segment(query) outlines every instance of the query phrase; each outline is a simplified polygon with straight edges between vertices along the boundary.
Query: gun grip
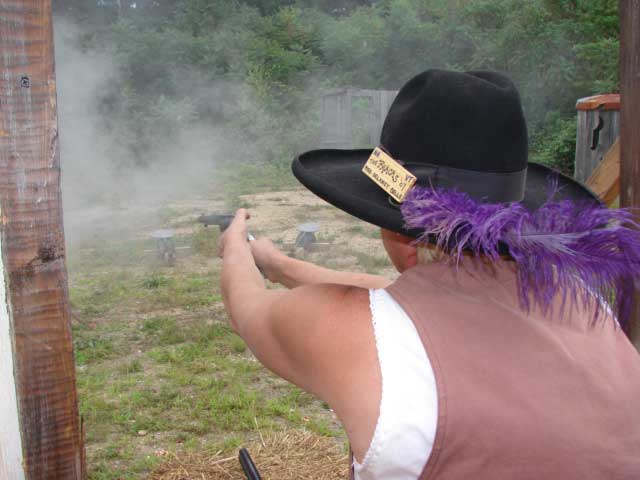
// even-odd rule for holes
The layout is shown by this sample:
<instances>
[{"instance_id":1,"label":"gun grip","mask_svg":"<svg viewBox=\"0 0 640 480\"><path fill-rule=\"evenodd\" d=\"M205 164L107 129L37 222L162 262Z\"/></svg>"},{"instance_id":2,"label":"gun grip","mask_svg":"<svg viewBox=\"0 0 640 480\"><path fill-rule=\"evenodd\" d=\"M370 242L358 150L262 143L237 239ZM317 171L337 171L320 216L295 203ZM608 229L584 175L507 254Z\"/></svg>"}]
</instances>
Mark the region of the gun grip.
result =
<instances>
[{"instance_id":1,"label":"gun grip","mask_svg":"<svg viewBox=\"0 0 640 480\"><path fill-rule=\"evenodd\" d=\"M220 231L223 232L229 227L234 218L233 216L227 215L223 215L220 220L218 226L219 224Z\"/></svg>"}]
</instances>

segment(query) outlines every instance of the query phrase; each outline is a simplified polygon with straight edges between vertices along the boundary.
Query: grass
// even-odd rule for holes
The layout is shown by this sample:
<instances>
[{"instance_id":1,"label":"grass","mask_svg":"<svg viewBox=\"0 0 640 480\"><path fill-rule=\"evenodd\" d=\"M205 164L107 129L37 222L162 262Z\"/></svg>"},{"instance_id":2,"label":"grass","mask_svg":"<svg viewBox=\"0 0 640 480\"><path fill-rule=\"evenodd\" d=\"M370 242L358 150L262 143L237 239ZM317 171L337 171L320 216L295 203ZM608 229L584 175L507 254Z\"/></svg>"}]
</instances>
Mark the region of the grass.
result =
<instances>
[{"instance_id":1,"label":"grass","mask_svg":"<svg viewBox=\"0 0 640 480\"><path fill-rule=\"evenodd\" d=\"M217 227L208 227L199 229L191 236L191 245L195 253L209 257L216 255L218 250L219 230Z\"/></svg>"},{"instance_id":2,"label":"grass","mask_svg":"<svg viewBox=\"0 0 640 480\"><path fill-rule=\"evenodd\" d=\"M354 253L357 259L359 265L368 273L373 274L377 274L383 269L391 267L391 263L387 256L381 255L372 255L362 252L358 251Z\"/></svg>"},{"instance_id":3,"label":"grass","mask_svg":"<svg viewBox=\"0 0 640 480\"><path fill-rule=\"evenodd\" d=\"M70 297L72 308L83 319L100 318L115 311L130 310L141 312L154 310L160 307L178 307L190 309L206 306L220 301L220 296L214 288L218 281L218 272L203 273L175 270L167 274L156 272L134 272L122 271L104 272L99 275L91 275L81 276L70 283Z\"/></svg>"},{"instance_id":4,"label":"grass","mask_svg":"<svg viewBox=\"0 0 640 480\"><path fill-rule=\"evenodd\" d=\"M156 316L131 325L128 329L139 329L142 334L134 348L126 352L126 334L117 349L125 355L113 355L113 348L104 355L87 356L79 364L86 367L78 371L82 415L87 424L87 444L98 443L104 438L119 438L120 445L134 447L146 441L148 436L169 434L180 439L180 443L207 444L212 433L230 434L231 441L224 435L222 443L226 445L238 443L243 434L251 433L256 429L277 429L286 426L302 426L326 435L335 434L327 421L303 411L305 407L313 406L318 411L323 410L312 397L270 375L246 353L244 343L222 322L203 326L197 319L179 324L177 319L169 316ZM101 448L102 463L112 459L125 464L127 473L131 466L126 447L118 450L108 443ZM79 353L99 334L109 335L110 328L105 325L88 334L82 330L74 335ZM89 478L109 478L98 468ZM112 478L122 478L119 471ZM144 437L139 436L140 431L147 432Z\"/></svg>"},{"instance_id":5,"label":"grass","mask_svg":"<svg viewBox=\"0 0 640 480\"><path fill-rule=\"evenodd\" d=\"M181 239L193 247L171 268L143 251L154 247L152 242L124 235L109 239L96 238L69 253L69 290L74 318L73 328L80 409L84 422L90 480L141 479L162 459L157 450L205 449L215 451L235 448L256 436L256 429L304 428L326 435L340 435L327 406L268 372L253 357L242 340L229 328L221 303L219 288L219 262L212 260L212 250L217 241L215 229L201 229ZM167 218L178 214L165 208L163 213Z\"/></svg>"},{"instance_id":6,"label":"grass","mask_svg":"<svg viewBox=\"0 0 640 480\"><path fill-rule=\"evenodd\" d=\"M123 241L121 237L115 236L101 236L85 240L81 246L77 247L68 255L67 264L69 272L85 273L99 271L104 268L121 267L127 267L138 264L148 264L156 257L145 250L154 251L155 247L153 239L134 239Z\"/></svg>"},{"instance_id":7,"label":"grass","mask_svg":"<svg viewBox=\"0 0 640 480\"><path fill-rule=\"evenodd\" d=\"M298 223L316 222L325 219L329 219L333 218L335 212L334 207L327 205L308 205L295 210L293 216Z\"/></svg>"},{"instance_id":8,"label":"grass","mask_svg":"<svg viewBox=\"0 0 640 480\"><path fill-rule=\"evenodd\" d=\"M344 229L344 232L349 235L364 235L366 234L367 230L363 225L353 225Z\"/></svg>"},{"instance_id":9,"label":"grass","mask_svg":"<svg viewBox=\"0 0 640 480\"><path fill-rule=\"evenodd\" d=\"M380 229L371 225L367 224L357 224L355 225L351 225L344 229L344 233L348 234L350 236L359 235L368 238L379 239L381 238Z\"/></svg>"}]
</instances>

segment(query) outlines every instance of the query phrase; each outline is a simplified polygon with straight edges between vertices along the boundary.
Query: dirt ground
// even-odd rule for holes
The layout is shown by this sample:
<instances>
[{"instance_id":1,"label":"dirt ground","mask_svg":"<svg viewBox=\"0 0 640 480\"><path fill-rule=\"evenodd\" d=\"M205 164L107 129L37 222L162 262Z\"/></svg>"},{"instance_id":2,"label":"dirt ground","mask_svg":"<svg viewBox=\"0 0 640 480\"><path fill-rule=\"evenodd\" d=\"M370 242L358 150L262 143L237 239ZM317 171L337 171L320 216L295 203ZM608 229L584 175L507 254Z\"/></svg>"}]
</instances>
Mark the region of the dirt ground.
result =
<instances>
[{"instance_id":1,"label":"dirt ground","mask_svg":"<svg viewBox=\"0 0 640 480\"><path fill-rule=\"evenodd\" d=\"M304 223L317 223L319 227L316 237L323 246L322 251L304 256L310 261L326 261L330 258L343 269L365 270L353 253L378 257L384 256L377 227L355 218L337 209L306 190L299 189L240 196L236 206L248 209L251 215L249 223L250 230L256 237L267 236L289 253L298 233L297 227ZM177 238L192 234L203 228L194 220L201 214L216 212L233 213L233 209L226 208L224 200L197 198L184 200L174 200L160 207L142 206L115 209L97 208L89 210L66 212L67 243L72 248L83 239L100 237L109 238L119 236L125 231L127 236L140 239L148 239L153 231L160 228L172 228ZM395 271L389 266L383 266L378 269L380 274L395 277ZM188 251L181 255L178 249L178 256L188 257ZM293 252L302 256L305 252Z\"/></svg>"}]
</instances>

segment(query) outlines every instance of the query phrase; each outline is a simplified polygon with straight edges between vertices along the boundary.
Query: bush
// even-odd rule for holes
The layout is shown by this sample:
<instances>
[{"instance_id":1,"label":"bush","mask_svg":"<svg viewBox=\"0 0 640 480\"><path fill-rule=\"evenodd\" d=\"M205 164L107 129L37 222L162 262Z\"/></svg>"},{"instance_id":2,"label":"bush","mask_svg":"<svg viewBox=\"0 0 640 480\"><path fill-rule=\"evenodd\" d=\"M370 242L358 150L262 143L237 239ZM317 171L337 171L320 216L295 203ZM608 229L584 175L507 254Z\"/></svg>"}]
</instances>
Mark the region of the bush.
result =
<instances>
[{"instance_id":1,"label":"bush","mask_svg":"<svg viewBox=\"0 0 640 480\"><path fill-rule=\"evenodd\" d=\"M530 160L536 162L546 165L559 170L563 173L573 177L575 164L576 132L576 117L566 119L557 117L545 128L539 130L532 139Z\"/></svg>"}]
</instances>

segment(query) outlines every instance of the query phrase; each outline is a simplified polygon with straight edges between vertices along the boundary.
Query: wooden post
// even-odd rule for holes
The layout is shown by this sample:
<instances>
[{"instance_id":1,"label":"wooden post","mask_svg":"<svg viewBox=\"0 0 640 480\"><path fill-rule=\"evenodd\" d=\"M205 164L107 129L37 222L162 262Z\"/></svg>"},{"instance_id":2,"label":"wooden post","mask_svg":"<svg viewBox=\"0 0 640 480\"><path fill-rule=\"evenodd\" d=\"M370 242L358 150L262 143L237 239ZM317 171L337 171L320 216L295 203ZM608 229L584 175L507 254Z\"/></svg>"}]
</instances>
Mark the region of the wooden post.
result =
<instances>
[{"instance_id":1,"label":"wooden post","mask_svg":"<svg viewBox=\"0 0 640 480\"><path fill-rule=\"evenodd\" d=\"M579 99L576 104L577 114L577 125L575 167L575 178L582 182L586 181L601 162L605 155L619 135L620 94L605 94Z\"/></svg>"},{"instance_id":2,"label":"wooden post","mask_svg":"<svg viewBox=\"0 0 640 480\"><path fill-rule=\"evenodd\" d=\"M0 478L8 480L65 479L82 479L84 474L83 453L78 412L72 339L71 335L60 186L56 94L51 10L51 0L1 0L0 5L0 238L1 247L0 272L0 386Z\"/></svg>"},{"instance_id":3,"label":"wooden post","mask_svg":"<svg viewBox=\"0 0 640 480\"><path fill-rule=\"evenodd\" d=\"M606 205L611 206L619 196L620 192L620 141L618 137L597 167L593 171L589 178L587 179L586 184Z\"/></svg>"},{"instance_id":4,"label":"wooden post","mask_svg":"<svg viewBox=\"0 0 640 480\"><path fill-rule=\"evenodd\" d=\"M620 35L620 73L621 95L621 197L620 201L621 207L640 207L640 27L640 0L620 0L619 6L621 26ZM632 316L627 333L636 346L640 346L640 292L636 292Z\"/></svg>"}]
</instances>

